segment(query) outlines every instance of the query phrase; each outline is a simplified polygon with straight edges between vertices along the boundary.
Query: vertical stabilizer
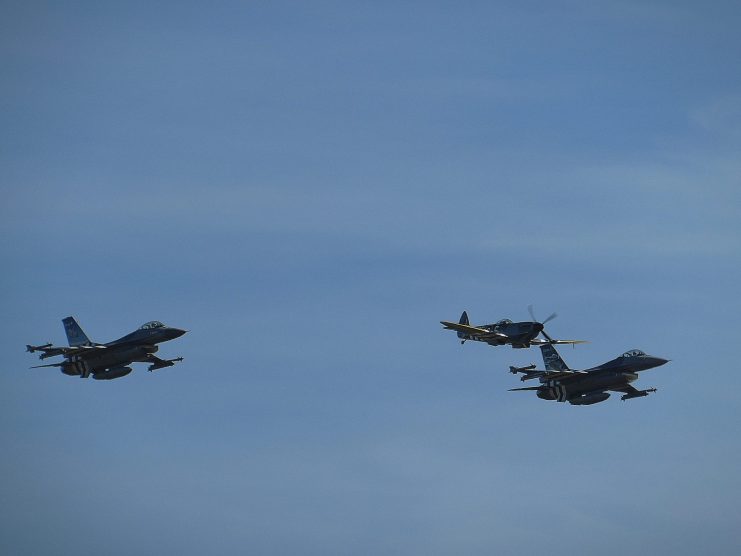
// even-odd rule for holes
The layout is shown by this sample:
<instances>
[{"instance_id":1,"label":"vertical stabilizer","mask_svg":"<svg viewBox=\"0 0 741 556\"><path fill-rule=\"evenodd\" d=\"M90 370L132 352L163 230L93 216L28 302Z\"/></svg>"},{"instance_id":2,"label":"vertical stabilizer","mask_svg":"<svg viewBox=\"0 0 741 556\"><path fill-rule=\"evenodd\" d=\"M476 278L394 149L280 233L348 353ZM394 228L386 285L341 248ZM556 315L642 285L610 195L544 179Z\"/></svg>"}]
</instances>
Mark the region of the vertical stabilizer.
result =
<instances>
[{"instance_id":1,"label":"vertical stabilizer","mask_svg":"<svg viewBox=\"0 0 741 556\"><path fill-rule=\"evenodd\" d=\"M464 310L459 320L459 324L469 325L469 319L466 311ZM468 335L459 331L458 333L457 331L457 336L460 338L468 338Z\"/></svg>"},{"instance_id":2,"label":"vertical stabilizer","mask_svg":"<svg viewBox=\"0 0 741 556\"><path fill-rule=\"evenodd\" d=\"M551 371L562 372L570 370L558 353L552 344L545 344L540 346L546 371Z\"/></svg>"},{"instance_id":3,"label":"vertical stabilizer","mask_svg":"<svg viewBox=\"0 0 741 556\"><path fill-rule=\"evenodd\" d=\"M75 320L74 318L70 316L62 320L68 340L69 346L74 347L84 345L92 345L92 343Z\"/></svg>"}]
</instances>

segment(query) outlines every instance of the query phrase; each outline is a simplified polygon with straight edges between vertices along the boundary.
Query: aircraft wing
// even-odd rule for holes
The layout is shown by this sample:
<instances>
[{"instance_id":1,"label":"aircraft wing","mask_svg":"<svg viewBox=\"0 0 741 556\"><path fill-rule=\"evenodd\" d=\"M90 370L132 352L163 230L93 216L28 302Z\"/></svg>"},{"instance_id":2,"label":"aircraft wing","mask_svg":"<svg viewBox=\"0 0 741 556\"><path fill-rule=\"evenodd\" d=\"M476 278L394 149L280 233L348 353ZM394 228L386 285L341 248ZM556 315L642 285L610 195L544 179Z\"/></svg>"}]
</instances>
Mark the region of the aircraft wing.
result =
<instances>
[{"instance_id":1,"label":"aircraft wing","mask_svg":"<svg viewBox=\"0 0 741 556\"><path fill-rule=\"evenodd\" d=\"M625 385L620 387L608 389L617 392L623 392L624 394L621 398L622 402L623 401L634 398L643 397L647 396L650 393L656 391L656 388L651 388L643 390L638 390L630 384Z\"/></svg>"},{"instance_id":2,"label":"aircraft wing","mask_svg":"<svg viewBox=\"0 0 741 556\"><path fill-rule=\"evenodd\" d=\"M455 331L485 339L485 338L508 339L507 335L485 329L459 323L444 321L440 321L443 325L445 329L455 330Z\"/></svg>"},{"instance_id":3,"label":"aircraft wing","mask_svg":"<svg viewBox=\"0 0 741 556\"><path fill-rule=\"evenodd\" d=\"M147 370L151 371L172 366L177 362L184 360L182 357L174 358L175 359L164 360L152 354L148 354L145 360L148 362L152 363Z\"/></svg>"},{"instance_id":4,"label":"aircraft wing","mask_svg":"<svg viewBox=\"0 0 741 556\"><path fill-rule=\"evenodd\" d=\"M622 392L628 394L636 394L640 392L636 388L629 384L625 384L625 385L618 387L610 389L610 390L618 392Z\"/></svg>"},{"instance_id":5,"label":"aircraft wing","mask_svg":"<svg viewBox=\"0 0 741 556\"><path fill-rule=\"evenodd\" d=\"M530 343L534 345L557 344L570 344L572 345L577 344L588 343L588 341L580 340L549 340L541 339L537 338L537 339L530 340Z\"/></svg>"},{"instance_id":6,"label":"aircraft wing","mask_svg":"<svg viewBox=\"0 0 741 556\"><path fill-rule=\"evenodd\" d=\"M577 375L585 374L585 371L577 371L573 370L554 372L555 371L539 370L535 370L533 366L520 368L516 367L510 367L510 372L514 374L521 373L524 375L520 377L521 381L527 381L535 378L549 380L560 380L569 379Z\"/></svg>"},{"instance_id":7,"label":"aircraft wing","mask_svg":"<svg viewBox=\"0 0 741 556\"><path fill-rule=\"evenodd\" d=\"M35 352L40 351L42 352L39 358L42 359L59 355L69 356L74 355L80 355L84 353L106 348L101 345L83 345L71 347L65 346L54 346L50 344L46 344L41 346L37 346L27 345L26 347L28 352Z\"/></svg>"}]
</instances>

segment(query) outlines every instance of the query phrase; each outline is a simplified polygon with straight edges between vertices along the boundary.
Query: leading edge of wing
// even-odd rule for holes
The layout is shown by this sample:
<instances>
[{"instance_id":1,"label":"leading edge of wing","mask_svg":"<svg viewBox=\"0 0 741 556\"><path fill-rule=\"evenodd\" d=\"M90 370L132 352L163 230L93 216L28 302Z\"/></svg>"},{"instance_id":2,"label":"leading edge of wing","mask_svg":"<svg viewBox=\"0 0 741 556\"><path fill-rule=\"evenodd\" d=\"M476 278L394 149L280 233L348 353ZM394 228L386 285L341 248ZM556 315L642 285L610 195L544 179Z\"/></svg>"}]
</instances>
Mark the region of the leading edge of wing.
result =
<instances>
[{"instance_id":1,"label":"leading edge of wing","mask_svg":"<svg viewBox=\"0 0 741 556\"><path fill-rule=\"evenodd\" d=\"M638 394L640 391L630 384L626 384L618 387L608 388L608 390L616 392L621 392L627 394Z\"/></svg>"},{"instance_id":2,"label":"leading edge of wing","mask_svg":"<svg viewBox=\"0 0 741 556\"><path fill-rule=\"evenodd\" d=\"M552 371L530 370L526 371L522 370L517 370L513 372L521 372L524 374L520 378L521 381L528 381L537 378L547 380L568 380L574 377L586 374L586 371L575 370L563 371Z\"/></svg>"},{"instance_id":3,"label":"leading edge of wing","mask_svg":"<svg viewBox=\"0 0 741 556\"><path fill-rule=\"evenodd\" d=\"M500 338L509 338L505 335L497 332L493 332L489 330L468 325L467 325L445 321L439 321L446 329L449 329L475 336L484 336Z\"/></svg>"},{"instance_id":4,"label":"leading edge of wing","mask_svg":"<svg viewBox=\"0 0 741 556\"><path fill-rule=\"evenodd\" d=\"M60 355L68 356L77 355L107 348L106 346L99 344L94 345L68 346L54 346L34 348L33 346L27 346L27 351L32 352L42 352L41 358L43 359Z\"/></svg>"},{"instance_id":5,"label":"leading edge of wing","mask_svg":"<svg viewBox=\"0 0 741 556\"><path fill-rule=\"evenodd\" d=\"M559 344L569 344L573 345L578 344L589 343L589 341L581 340L552 340L538 339L534 339L529 342L534 345Z\"/></svg>"}]
</instances>

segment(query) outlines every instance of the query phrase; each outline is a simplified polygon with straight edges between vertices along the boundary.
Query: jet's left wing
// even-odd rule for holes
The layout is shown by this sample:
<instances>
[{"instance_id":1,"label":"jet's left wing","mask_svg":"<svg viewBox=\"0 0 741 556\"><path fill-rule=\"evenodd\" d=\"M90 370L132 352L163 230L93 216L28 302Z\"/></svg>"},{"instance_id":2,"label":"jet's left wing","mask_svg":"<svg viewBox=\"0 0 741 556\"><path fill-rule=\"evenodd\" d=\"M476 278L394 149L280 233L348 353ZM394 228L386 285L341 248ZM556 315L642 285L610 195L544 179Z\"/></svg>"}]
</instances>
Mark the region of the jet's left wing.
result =
<instances>
[{"instance_id":1,"label":"jet's left wing","mask_svg":"<svg viewBox=\"0 0 741 556\"><path fill-rule=\"evenodd\" d=\"M42 359L59 355L69 356L74 355L78 355L95 350L106 349L105 346L97 344L91 345L83 345L71 347L63 346L54 346L50 343L38 346L26 345L27 352L33 353L38 351L42 352L39 358Z\"/></svg>"},{"instance_id":2,"label":"jet's left wing","mask_svg":"<svg viewBox=\"0 0 741 556\"><path fill-rule=\"evenodd\" d=\"M510 366L510 372L514 374L521 373L524 375L520 377L521 382L536 378L548 380L562 380L571 378L577 375L585 374L585 371L566 370L562 371L536 370L534 364L527 367L518 367Z\"/></svg>"},{"instance_id":3,"label":"jet's left wing","mask_svg":"<svg viewBox=\"0 0 741 556\"><path fill-rule=\"evenodd\" d=\"M453 330L483 339L489 338L496 339L508 339L509 337L504 334L486 329L472 326L460 323L456 323L447 321L440 321L445 329Z\"/></svg>"}]
</instances>

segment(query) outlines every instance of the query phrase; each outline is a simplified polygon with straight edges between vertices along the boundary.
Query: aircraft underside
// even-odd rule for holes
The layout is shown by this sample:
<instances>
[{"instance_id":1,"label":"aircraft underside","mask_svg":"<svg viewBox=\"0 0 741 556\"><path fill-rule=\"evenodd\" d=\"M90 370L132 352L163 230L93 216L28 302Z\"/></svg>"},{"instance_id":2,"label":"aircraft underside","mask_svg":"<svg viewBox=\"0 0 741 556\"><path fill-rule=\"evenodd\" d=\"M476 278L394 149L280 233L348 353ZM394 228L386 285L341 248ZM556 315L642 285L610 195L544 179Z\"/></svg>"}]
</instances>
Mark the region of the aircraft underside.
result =
<instances>
[{"instance_id":1,"label":"aircraft underside","mask_svg":"<svg viewBox=\"0 0 741 556\"><path fill-rule=\"evenodd\" d=\"M87 357L76 357L69 361L64 363L62 367L62 372L67 375L85 378L90 376L98 380L108 380L128 375L133 370L128 365L134 362L147 362L149 355L158 351L158 345L146 345L144 346L124 347L99 354L92 354Z\"/></svg>"},{"instance_id":2,"label":"aircraft underside","mask_svg":"<svg viewBox=\"0 0 741 556\"><path fill-rule=\"evenodd\" d=\"M619 391L630 388L630 383L637 379L638 375L633 373L596 372L565 383L558 381L547 381L537 392L537 396L542 399L563 402L568 402L573 405L590 405L607 400L610 396L609 391Z\"/></svg>"},{"instance_id":3,"label":"aircraft underside","mask_svg":"<svg viewBox=\"0 0 741 556\"><path fill-rule=\"evenodd\" d=\"M610 397L610 393L602 391L595 391L583 393L569 393L567 389L562 386L555 386L537 392L538 397L545 400L553 400L561 402L568 402L573 405L590 405L604 401Z\"/></svg>"}]
</instances>

